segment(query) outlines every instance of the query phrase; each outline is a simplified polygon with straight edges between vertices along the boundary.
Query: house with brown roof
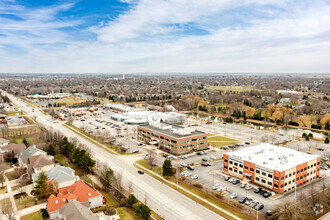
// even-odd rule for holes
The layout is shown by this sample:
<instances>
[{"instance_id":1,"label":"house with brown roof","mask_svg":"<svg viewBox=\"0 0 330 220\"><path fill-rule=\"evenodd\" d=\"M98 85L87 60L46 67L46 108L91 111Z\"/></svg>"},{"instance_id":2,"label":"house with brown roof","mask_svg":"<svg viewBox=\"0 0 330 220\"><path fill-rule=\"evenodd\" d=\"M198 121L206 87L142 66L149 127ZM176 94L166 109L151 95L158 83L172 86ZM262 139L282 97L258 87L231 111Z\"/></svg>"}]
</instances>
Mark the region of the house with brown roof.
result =
<instances>
[{"instance_id":1,"label":"house with brown roof","mask_svg":"<svg viewBox=\"0 0 330 220\"><path fill-rule=\"evenodd\" d=\"M9 140L2 138L0 138L0 148L5 146L9 144L11 142Z\"/></svg>"},{"instance_id":2,"label":"house with brown roof","mask_svg":"<svg viewBox=\"0 0 330 220\"><path fill-rule=\"evenodd\" d=\"M3 161L5 158L6 154L13 152L14 153L14 157L18 157L18 156L22 151L26 149L26 146L23 144L17 144L11 143L3 147L0 147L0 161Z\"/></svg>"},{"instance_id":3,"label":"house with brown roof","mask_svg":"<svg viewBox=\"0 0 330 220\"><path fill-rule=\"evenodd\" d=\"M43 155L47 155L48 154L44 151L38 148L34 145L29 147L23 151L18 155L18 161L20 165L26 168L27 168L28 160L30 156L38 155L43 154ZM53 156L48 155L48 157L52 160L53 160Z\"/></svg>"},{"instance_id":4,"label":"house with brown roof","mask_svg":"<svg viewBox=\"0 0 330 220\"><path fill-rule=\"evenodd\" d=\"M37 154L39 155L34 155L29 157L27 161L27 170L29 175L32 176L32 174L36 173L45 172L53 168L54 167L54 163L52 159L47 155L41 154Z\"/></svg>"},{"instance_id":5,"label":"house with brown roof","mask_svg":"<svg viewBox=\"0 0 330 220\"><path fill-rule=\"evenodd\" d=\"M77 201L90 208L90 209L102 206L106 203L106 199L99 191L95 189L90 185L80 180L70 186L58 189L60 190L56 197L55 195L51 195L48 199L47 204L47 210L51 219L56 219L59 215L59 209L64 206L64 205L73 201Z\"/></svg>"}]
</instances>

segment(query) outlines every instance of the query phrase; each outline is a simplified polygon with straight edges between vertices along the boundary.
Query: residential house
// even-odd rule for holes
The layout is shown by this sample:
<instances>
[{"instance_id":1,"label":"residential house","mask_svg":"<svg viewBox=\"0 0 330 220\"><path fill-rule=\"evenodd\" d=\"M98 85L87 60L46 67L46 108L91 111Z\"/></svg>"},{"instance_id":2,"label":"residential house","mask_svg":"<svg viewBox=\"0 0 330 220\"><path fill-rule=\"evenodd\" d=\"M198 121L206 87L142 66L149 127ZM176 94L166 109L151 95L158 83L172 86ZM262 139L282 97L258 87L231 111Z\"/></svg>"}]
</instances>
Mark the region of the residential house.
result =
<instances>
[{"instance_id":1,"label":"residential house","mask_svg":"<svg viewBox=\"0 0 330 220\"><path fill-rule=\"evenodd\" d=\"M49 170L54 167L54 163L52 159L47 155L41 154L37 154L39 155L34 155L29 157L27 161L27 169L28 173L32 178L32 174L43 172L45 172Z\"/></svg>"},{"instance_id":2,"label":"residential house","mask_svg":"<svg viewBox=\"0 0 330 220\"><path fill-rule=\"evenodd\" d=\"M20 165L27 168L27 165L28 159L30 156L42 154L45 155L47 155L48 154L44 151L39 149L34 145L29 147L25 150L20 153L18 157L18 161ZM50 156L48 157L52 158L52 156Z\"/></svg>"},{"instance_id":3,"label":"residential house","mask_svg":"<svg viewBox=\"0 0 330 220\"><path fill-rule=\"evenodd\" d=\"M71 168L70 167L66 167L59 165L55 165L55 166L45 172L45 173L51 181L52 180L56 181L58 184L58 188L68 187L69 186L73 184L77 181L79 180L79 176L75 175L75 171ZM32 180L35 184L35 181L38 179L39 173L40 172L32 174Z\"/></svg>"},{"instance_id":4,"label":"residential house","mask_svg":"<svg viewBox=\"0 0 330 220\"><path fill-rule=\"evenodd\" d=\"M7 153L14 152L14 157L16 157L17 159L17 157L22 151L26 149L26 146L23 144L17 144L11 143L5 146L0 148L0 161L3 161L5 158L5 156Z\"/></svg>"},{"instance_id":5,"label":"residential house","mask_svg":"<svg viewBox=\"0 0 330 220\"><path fill-rule=\"evenodd\" d=\"M72 201L70 202L65 204L60 208L58 210L58 216L54 219L63 220L98 220L105 219L105 218L97 216L92 212L86 204L78 202L79 201Z\"/></svg>"},{"instance_id":6,"label":"residential house","mask_svg":"<svg viewBox=\"0 0 330 220\"><path fill-rule=\"evenodd\" d=\"M0 138L0 148L5 146L9 144L11 142L9 140L2 138Z\"/></svg>"},{"instance_id":7,"label":"residential house","mask_svg":"<svg viewBox=\"0 0 330 220\"><path fill-rule=\"evenodd\" d=\"M59 209L66 204L75 201L82 203L91 209L102 206L106 203L106 199L99 191L95 189L90 185L80 180L70 186L59 189L57 196L53 195L50 196L47 202L47 210L51 219L56 219L59 215Z\"/></svg>"}]
</instances>

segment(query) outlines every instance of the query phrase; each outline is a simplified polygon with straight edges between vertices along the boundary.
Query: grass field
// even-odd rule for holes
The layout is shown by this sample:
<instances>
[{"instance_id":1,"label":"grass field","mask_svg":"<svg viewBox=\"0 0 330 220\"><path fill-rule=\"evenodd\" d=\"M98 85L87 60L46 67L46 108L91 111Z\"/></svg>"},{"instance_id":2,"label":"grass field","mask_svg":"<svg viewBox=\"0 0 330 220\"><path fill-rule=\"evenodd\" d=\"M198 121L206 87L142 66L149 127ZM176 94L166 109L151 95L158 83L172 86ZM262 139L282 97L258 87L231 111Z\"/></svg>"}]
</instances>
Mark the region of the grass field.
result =
<instances>
[{"instance_id":1,"label":"grass field","mask_svg":"<svg viewBox=\"0 0 330 220\"><path fill-rule=\"evenodd\" d=\"M67 97L59 99L54 99L55 102L61 104L72 105L82 103L87 101L91 101L93 100L82 99L78 97L72 96L68 96L70 97ZM97 99L101 102L99 103L102 104L104 103L104 100L102 99Z\"/></svg>"},{"instance_id":2,"label":"grass field","mask_svg":"<svg viewBox=\"0 0 330 220\"><path fill-rule=\"evenodd\" d=\"M121 207L116 209L119 215L121 220L141 220L143 219L139 217L135 215L135 214L134 210L126 207Z\"/></svg>"},{"instance_id":3,"label":"grass field","mask_svg":"<svg viewBox=\"0 0 330 220\"><path fill-rule=\"evenodd\" d=\"M16 116L18 114L19 115L23 115L21 111L8 111L7 114L7 116Z\"/></svg>"},{"instance_id":4,"label":"grass field","mask_svg":"<svg viewBox=\"0 0 330 220\"><path fill-rule=\"evenodd\" d=\"M22 198L16 199L15 198L15 202L18 210L24 209L35 205L35 203L34 198L27 196Z\"/></svg>"},{"instance_id":5,"label":"grass field","mask_svg":"<svg viewBox=\"0 0 330 220\"><path fill-rule=\"evenodd\" d=\"M237 87L223 86L210 86L205 88L208 90L219 90L226 91L239 92L248 91L255 90L252 88Z\"/></svg>"},{"instance_id":6,"label":"grass field","mask_svg":"<svg viewBox=\"0 0 330 220\"><path fill-rule=\"evenodd\" d=\"M7 191L7 187L5 185L4 187L0 187L0 194L6 193Z\"/></svg>"},{"instance_id":7,"label":"grass field","mask_svg":"<svg viewBox=\"0 0 330 220\"><path fill-rule=\"evenodd\" d=\"M227 146L229 145L238 143L238 141L233 139L221 136L214 136L214 134L210 134L209 133L208 142L211 146L218 147Z\"/></svg>"},{"instance_id":8,"label":"grass field","mask_svg":"<svg viewBox=\"0 0 330 220\"><path fill-rule=\"evenodd\" d=\"M11 211L12 211L12 206L9 198L1 200L0 201L0 207L1 207L3 212L5 213L3 214L6 214Z\"/></svg>"},{"instance_id":9,"label":"grass field","mask_svg":"<svg viewBox=\"0 0 330 220\"><path fill-rule=\"evenodd\" d=\"M44 219L42 217L42 215L40 211L38 211L33 213L20 217L21 220L40 220Z\"/></svg>"}]
</instances>

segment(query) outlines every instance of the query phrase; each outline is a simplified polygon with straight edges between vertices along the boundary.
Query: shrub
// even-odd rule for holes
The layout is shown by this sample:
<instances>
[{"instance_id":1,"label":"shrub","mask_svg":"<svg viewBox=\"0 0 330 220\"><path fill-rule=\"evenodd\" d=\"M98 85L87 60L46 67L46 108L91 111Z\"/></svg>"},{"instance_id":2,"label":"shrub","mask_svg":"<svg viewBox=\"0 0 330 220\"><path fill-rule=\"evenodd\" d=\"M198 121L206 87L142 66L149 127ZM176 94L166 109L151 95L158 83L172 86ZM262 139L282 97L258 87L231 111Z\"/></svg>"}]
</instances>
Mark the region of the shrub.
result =
<instances>
[{"instance_id":1,"label":"shrub","mask_svg":"<svg viewBox=\"0 0 330 220\"><path fill-rule=\"evenodd\" d=\"M291 121L287 124L295 126L299 126L299 123Z\"/></svg>"},{"instance_id":2,"label":"shrub","mask_svg":"<svg viewBox=\"0 0 330 220\"><path fill-rule=\"evenodd\" d=\"M127 202L127 199L125 198L121 198L119 204L120 202L120 206L125 206Z\"/></svg>"},{"instance_id":3,"label":"shrub","mask_svg":"<svg viewBox=\"0 0 330 220\"><path fill-rule=\"evenodd\" d=\"M324 143L329 144L329 139L330 138L326 137Z\"/></svg>"},{"instance_id":4,"label":"shrub","mask_svg":"<svg viewBox=\"0 0 330 220\"><path fill-rule=\"evenodd\" d=\"M137 216L141 217L145 219L148 219L151 214L151 211L149 207L143 204L141 204L137 206L135 211Z\"/></svg>"},{"instance_id":5,"label":"shrub","mask_svg":"<svg viewBox=\"0 0 330 220\"><path fill-rule=\"evenodd\" d=\"M116 214L116 211L114 207L107 207L104 211L105 214L110 216Z\"/></svg>"},{"instance_id":6,"label":"shrub","mask_svg":"<svg viewBox=\"0 0 330 220\"><path fill-rule=\"evenodd\" d=\"M134 195L132 194L131 193L126 203L126 206L130 208L132 208L133 205L138 202L138 201Z\"/></svg>"},{"instance_id":7,"label":"shrub","mask_svg":"<svg viewBox=\"0 0 330 220\"><path fill-rule=\"evenodd\" d=\"M202 189L203 187L203 185L199 183L194 183L193 186L195 186L197 188Z\"/></svg>"},{"instance_id":8,"label":"shrub","mask_svg":"<svg viewBox=\"0 0 330 220\"><path fill-rule=\"evenodd\" d=\"M138 206L143 203L138 202L134 204L133 203L132 207L135 211L137 207Z\"/></svg>"}]
</instances>

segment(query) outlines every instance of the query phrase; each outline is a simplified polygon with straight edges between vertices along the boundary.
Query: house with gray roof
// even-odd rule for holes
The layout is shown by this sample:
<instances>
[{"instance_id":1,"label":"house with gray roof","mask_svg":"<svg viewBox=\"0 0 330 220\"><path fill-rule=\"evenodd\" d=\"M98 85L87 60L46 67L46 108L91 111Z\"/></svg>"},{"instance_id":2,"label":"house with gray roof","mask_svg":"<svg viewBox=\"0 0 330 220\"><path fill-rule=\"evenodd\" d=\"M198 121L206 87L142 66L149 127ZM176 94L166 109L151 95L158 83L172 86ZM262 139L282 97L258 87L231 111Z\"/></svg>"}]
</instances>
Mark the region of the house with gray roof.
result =
<instances>
[{"instance_id":1,"label":"house with gray roof","mask_svg":"<svg viewBox=\"0 0 330 220\"><path fill-rule=\"evenodd\" d=\"M59 165L55 165L54 167L46 171L45 173L51 181L52 180L58 182L58 188L61 188L69 186L73 184L80 179L79 176L75 175L75 171L71 168L70 167L66 167ZM32 181L35 183L36 180L38 179L39 173L35 173L33 174L32 175Z\"/></svg>"},{"instance_id":2,"label":"house with gray roof","mask_svg":"<svg viewBox=\"0 0 330 220\"><path fill-rule=\"evenodd\" d=\"M20 165L27 168L28 158L32 156L41 154L46 155L48 154L44 151L40 149L36 148L35 144L34 146L31 146L21 152L18 157L18 161ZM51 155L50 157L52 157Z\"/></svg>"}]
</instances>

